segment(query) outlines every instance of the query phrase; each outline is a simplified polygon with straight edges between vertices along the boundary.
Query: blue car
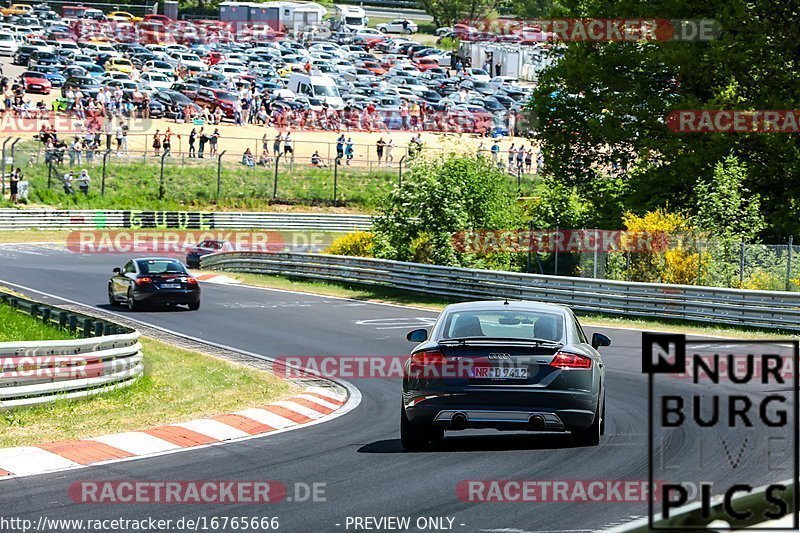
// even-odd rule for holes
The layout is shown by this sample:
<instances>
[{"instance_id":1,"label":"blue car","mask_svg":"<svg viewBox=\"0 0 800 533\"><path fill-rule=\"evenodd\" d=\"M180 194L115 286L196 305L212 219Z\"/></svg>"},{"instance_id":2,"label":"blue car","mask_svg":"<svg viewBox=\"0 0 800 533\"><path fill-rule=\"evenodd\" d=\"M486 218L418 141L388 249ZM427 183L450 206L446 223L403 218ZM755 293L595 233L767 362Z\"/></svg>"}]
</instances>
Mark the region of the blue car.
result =
<instances>
[{"instance_id":1,"label":"blue car","mask_svg":"<svg viewBox=\"0 0 800 533\"><path fill-rule=\"evenodd\" d=\"M36 65L29 70L42 73L48 81L50 81L53 87L61 87L66 81L66 77L60 74L59 69L55 67L46 66L42 65Z\"/></svg>"}]
</instances>

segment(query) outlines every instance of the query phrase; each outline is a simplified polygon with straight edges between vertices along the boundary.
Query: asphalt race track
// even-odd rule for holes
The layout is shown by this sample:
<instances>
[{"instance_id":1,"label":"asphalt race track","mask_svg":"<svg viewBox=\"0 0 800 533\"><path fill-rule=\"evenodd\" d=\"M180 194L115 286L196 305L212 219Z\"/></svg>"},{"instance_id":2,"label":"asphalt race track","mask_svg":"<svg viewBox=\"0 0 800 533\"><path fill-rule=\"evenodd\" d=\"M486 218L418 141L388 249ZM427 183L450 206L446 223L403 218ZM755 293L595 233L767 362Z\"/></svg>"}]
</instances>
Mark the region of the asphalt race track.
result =
<instances>
[{"instance_id":1,"label":"asphalt race track","mask_svg":"<svg viewBox=\"0 0 800 533\"><path fill-rule=\"evenodd\" d=\"M53 518L172 518L210 516L278 516L281 532L344 531L347 516L402 516L419 517L452 517L454 531L594 531L647 514L646 503L478 503L461 501L456 494L456 484L465 479L608 480L647 480L647 382L641 371L640 331L605 329L614 346L602 349L607 369L607 431L598 448L576 448L563 436L534 436L494 432L449 433L443 443L427 453L405 453L399 445L400 383L399 379L351 379L364 396L359 407L342 417L305 429L215 447L73 471L8 480L0 483L0 507L3 516L36 519L43 515ZM134 318L182 333L264 355L402 355L412 347L405 339L405 332L436 317L432 312L318 296L205 283L201 311L137 312ZM283 502L261 506L161 505L88 505L72 503L66 492L71 483L83 480L277 480L286 483L325 483L326 502ZM122 256L73 254L51 247L31 245L0 246L0 279L82 303L106 308L106 282L113 267L123 265ZM755 485L771 480L770 474L756 464L741 466ZM688 428L685 437L668 443L672 451L679 454L691 439ZM703 471L707 480L719 480L727 472ZM589 335L600 328L587 328Z\"/></svg>"}]
</instances>

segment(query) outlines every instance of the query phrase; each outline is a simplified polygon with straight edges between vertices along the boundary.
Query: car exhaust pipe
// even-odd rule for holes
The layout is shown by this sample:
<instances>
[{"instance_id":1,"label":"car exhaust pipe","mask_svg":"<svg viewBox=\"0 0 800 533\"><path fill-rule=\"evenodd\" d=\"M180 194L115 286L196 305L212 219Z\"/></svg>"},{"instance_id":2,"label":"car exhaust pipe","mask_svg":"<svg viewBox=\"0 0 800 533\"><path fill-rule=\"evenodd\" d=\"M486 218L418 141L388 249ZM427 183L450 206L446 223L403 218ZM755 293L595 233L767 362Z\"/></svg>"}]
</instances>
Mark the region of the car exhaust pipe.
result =
<instances>
[{"instance_id":1,"label":"car exhaust pipe","mask_svg":"<svg viewBox=\"0 0 800 533\"><path fill-rule=\"evenodd\" d=\"M462 429L466 428L467 424L467 418L465 414L460 412L456 412L458 413L453 414L451 418L451 427L454 429Z\"/></svg>"},{"instance_id":2,"label":"car exhaust pipe","mask_svg":"<svg viewBox=\"0 0 800 533\"><path fill-rule=\"evenodd\" d=\"M534 414L529 417L528 422L531 428L535 430L542 429L545 427L545 420L543 416L538 414Z\"/></svg>"}]
</instances>

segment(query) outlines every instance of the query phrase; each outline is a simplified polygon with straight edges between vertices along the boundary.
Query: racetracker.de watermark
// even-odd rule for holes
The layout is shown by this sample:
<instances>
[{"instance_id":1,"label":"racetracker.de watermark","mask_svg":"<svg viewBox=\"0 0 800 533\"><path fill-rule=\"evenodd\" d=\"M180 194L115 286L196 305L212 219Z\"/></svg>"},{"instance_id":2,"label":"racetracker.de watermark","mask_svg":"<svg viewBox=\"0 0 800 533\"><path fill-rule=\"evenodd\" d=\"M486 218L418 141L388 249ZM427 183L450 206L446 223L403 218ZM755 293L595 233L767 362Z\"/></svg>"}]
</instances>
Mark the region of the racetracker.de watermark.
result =
<instances>
[{"instance_id":1,"label":"racetracker.de watermark","mask_svg":"<svg viewBox=\"0 0 800 533\"><path fill-rule=\"evenodd\" d=\"M666 123L672 131L680 133L800 133L800 111L795 110L677 110L668 113Z\"/></svg>"},{"instance_id":2,"label":"racetracker.de watermark","mask_svg":"<svg viewBox=\"0 0 800 533\"><path fill-rule=\"evenodd\" d=\"M501 36L512 35L520 35L524 40L543 42L629 42L652 41L709 41L718 38L721 28L717 21L709 19L686 19L644 18L629 17L631 18L593 18L581 19L565 18L543 19L467 19L454 29L455 36L463 40L477 40L483 35L491 33Z\"/></svg>"},{"instance_id":3,"label":"racetracker.de watermark","mask_svg":"<svg viewBox=\"0 0 800 533\"><path fill-rule=\"evenodd\" d=\"M84 119L67 113L50 111L44 112L32 111L25 114L16 115L12 113L5 113L0 116L0 134L9 135L16 134L35 135L44 130L54 129L59 135L79 135L87 133L98 133L102 131L106 122L105 118L99 115L92 116L87 115ZM131 117L118 122L127 124L128 133L145 132L150 131L154 121L150 119ZM118 121L113 121L115 128Z\"/></svg>"},{"instance_id":4,"label":"racetracker.de watermark","mask_svg":"<svg viewBox=\"0 0 800 533\"><path fill-rule=\"evenodd\" d=\"M652 484L645 480L519 480L500 479L496 480L461 480L456 487L457 498L464 502L491 502L498 503L513 502L522 503L543 502L566 503L616 503L627 502L640 503L648 501L649 494L658 495L658 483Z\"/></svg>"},{"instance_id":5,"label":"racetracker.de watermark","mask_svg":"<svg viewBox=\"0 0 800 533\"><path fill-rule=\"evenodd\" d=\"M326 482L294 482L290 484L275 480L125 480L110 481L83 480L71 484L68 490L69 497L73 502L83 504L197 504L220 505L245 504L269 504L287 501L294 502L327 502Z\"/></svg>"},{"instance_id":6,"label":"racetracker.de watermark","mask_svg":"<svg viewBox=\"0 0 800 533\"><path fill-rule=\"evenodd\" d=\"M644 253L663 252L684 240L687 236L662 232L643 232L591 229L575 230L473 230L458 232L453 235L452 240L455 250L465 253L519 253L531 251L541 253L564 252L621 252Z\"/></svg>"},{"instance_id":7,"label":"racetracker.de watermark","mask_svg":"<svg viewBox=\"0 0 800 533\"><path fill-rule=\"evenodd\" d=\"M120 253L148 253L179 254L186 253L204 241L225 241L231 245L228 251L277 252L286 250L293 245L309 244L309 238L299 238L295 235L276 231L192 230L87 230L71 232L67 238L67 248L70 252L85 254Z\"/></svg>"}]
</instances>

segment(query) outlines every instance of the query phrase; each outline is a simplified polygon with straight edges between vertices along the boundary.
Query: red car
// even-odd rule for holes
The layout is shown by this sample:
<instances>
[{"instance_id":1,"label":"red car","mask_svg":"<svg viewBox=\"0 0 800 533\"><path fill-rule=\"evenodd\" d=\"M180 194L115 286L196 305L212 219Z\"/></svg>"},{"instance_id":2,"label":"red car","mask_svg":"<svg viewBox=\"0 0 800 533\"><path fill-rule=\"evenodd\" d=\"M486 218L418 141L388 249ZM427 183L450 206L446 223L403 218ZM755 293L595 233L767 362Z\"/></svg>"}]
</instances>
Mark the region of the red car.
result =
<instances>
[{"instance_id":1,"label":"red car","mask_svg":"<svg viewBox=\"0 0 800 533\"><path fill-rule=\"evenodd\" d=\"M422 57L417 60L414 64L420 71L425 71L431 69L440 67L438 60L428 57Z\"/></svg>"},{"instance_id":2,"label":"red car","mask_svg":"<svg viewBox=\"0 0 800 533\"><path fill-rule=\"evenodd\" d=\"M219 52L208 52L204 60L207 65L212 66L225 61L227 57L223 53Z\"/></svg>"},{"instance_id":3,"label":"red car","mask_svg":"<svg viewBox=\"0 0 800 533\"><path fill-rule=\"evenodd\" d=\"M36 92L42 94L50 94L52 88L52 84L42 73L30 71L27 71L22 74L22 78L24 85L25 92L31 93Z\"/></svg>"},{"instance_id":4,"label":"red car","mask_svg":"<svg viewBox=\"0 0 800 533\"><path fill-rule=\"evenodd\" d=\"M234 118L235 103L237 98L233 93L222 89L204 87L199 89L195 98L195 103L201 107L206 106L212 111L217 107L221 108L226 118Z\"/></svg>"}]
</instances>

